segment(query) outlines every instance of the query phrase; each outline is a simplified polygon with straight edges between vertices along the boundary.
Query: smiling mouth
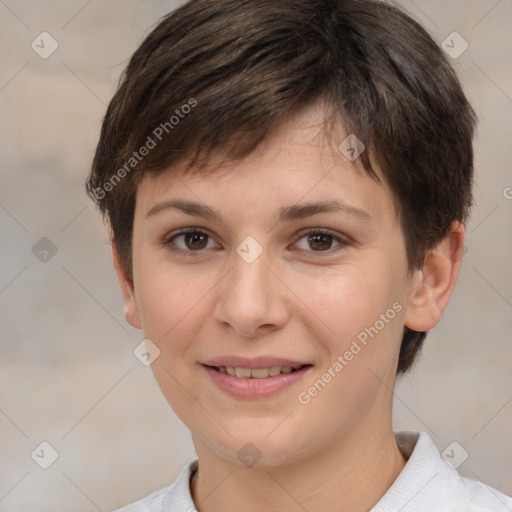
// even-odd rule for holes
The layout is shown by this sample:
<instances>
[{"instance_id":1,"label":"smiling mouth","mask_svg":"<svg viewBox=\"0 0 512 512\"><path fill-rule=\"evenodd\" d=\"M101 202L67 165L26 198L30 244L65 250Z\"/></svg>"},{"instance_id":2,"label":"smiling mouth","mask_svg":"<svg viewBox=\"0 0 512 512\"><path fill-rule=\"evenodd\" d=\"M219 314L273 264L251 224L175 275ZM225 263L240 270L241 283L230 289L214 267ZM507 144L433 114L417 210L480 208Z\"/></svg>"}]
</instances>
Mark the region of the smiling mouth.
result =
<instances>
[{"instance_id":1,"label":"smiling mouth","mask_svg":"<svg viewBox=\"0 0 512 512\"><path fill-rule=\"evenodd\" d=\"M218 366L207 366L221 373L244 379L260 379L278 376L282 374L288 374L293 373L307 367L312 365L302 365L297 367L285 366L273 366L262 368L248 368L240 367Z\"/></svg>"}]
</instances>

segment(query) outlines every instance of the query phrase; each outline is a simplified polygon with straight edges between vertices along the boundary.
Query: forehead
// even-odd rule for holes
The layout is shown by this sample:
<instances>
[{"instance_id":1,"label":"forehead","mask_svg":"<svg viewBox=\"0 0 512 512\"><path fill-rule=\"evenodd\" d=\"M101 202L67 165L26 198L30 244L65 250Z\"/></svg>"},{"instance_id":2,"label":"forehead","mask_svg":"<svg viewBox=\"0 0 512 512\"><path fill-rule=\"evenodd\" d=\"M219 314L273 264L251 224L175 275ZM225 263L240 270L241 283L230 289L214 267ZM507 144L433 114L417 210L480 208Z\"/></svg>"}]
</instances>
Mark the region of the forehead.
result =
<instances>
[{"instance_id":1,"label":"forehead","mask_svg":"<svg viewBox=\"0 0 512 512\"><path fill-rule=\"evenodd\" d=\"M185 198L198 203L215 204L217 208L232 210L236 207L241 212L259 212L294 204L298 205L322 201L340 201L351 208L366 211L372 216L378 216L387 210L394 214L393 196L384 179L377 180L364 170L359 159L349 158L354 153L346 152L353 146L354 151L360 151L362 147L354 146L354 137L345 130L341 124L335 125L332 130L326 131L324 122L326 111L316 104L299 111L275 128L255 151L241 161L230 162L222 151L214 152L203 172L183 172L184 166L176 165L155 175L148 174L142 180L137 190L136 215L145 215L165 200Z\"/></svg>"}]
</instances>

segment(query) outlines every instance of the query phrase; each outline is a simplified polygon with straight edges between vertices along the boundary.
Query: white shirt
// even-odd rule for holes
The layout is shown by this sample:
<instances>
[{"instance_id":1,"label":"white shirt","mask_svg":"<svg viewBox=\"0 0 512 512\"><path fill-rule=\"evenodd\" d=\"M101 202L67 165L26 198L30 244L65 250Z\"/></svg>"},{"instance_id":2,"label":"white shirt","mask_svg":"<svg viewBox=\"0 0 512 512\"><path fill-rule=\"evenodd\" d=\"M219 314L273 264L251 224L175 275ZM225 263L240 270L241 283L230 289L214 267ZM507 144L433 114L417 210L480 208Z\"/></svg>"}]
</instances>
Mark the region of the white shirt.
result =
<instances>
[{"instance_id":1,"label":"white shirt","mask_svg":"<svg viewBox=\"0 0 512 512\"><path fill-rule=\"evenodd\" d=\"M437 448L426 432L403 431L395 433L397 443L407 460L405 467L385 494L370 512L512 512L512 498L478 481L463 477L441 457ZM183 468L173 484L156 491L142 499L117 511L118 512L196 512L190 491L190 478L198 468L198 461L194 460Z\"/></svg>"}]
</instances>

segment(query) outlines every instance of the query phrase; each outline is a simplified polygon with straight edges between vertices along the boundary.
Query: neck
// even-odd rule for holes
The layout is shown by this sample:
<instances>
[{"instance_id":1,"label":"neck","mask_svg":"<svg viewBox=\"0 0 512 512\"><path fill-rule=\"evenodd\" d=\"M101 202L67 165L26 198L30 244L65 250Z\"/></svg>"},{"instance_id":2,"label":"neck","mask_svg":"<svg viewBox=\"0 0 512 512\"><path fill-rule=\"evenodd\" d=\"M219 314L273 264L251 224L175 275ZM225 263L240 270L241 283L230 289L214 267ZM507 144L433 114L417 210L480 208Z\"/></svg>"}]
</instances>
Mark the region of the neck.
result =
<instances>
[{"instance_id":1,"label":"neck","mask_svg":"<svg viewBox=\"0 0 512 512\"><path fill-rule=\"evenodd\" d=\"M396 443L390 419L384 430L381 417L380 428L375 431L375 423L367 422L371 429L359 424L348 430L336 444L327 446L324 450L285 465L249 468L223 458L195 440L199 461L199 468L191 483L192 496L199 512L210 512L220 510L231 512L242 510L246 512L260 512L279 509L285 511L306 510L310 512L323 512L330 509L339 512L362 512L371 509L387 491L402 470L406 462Z\"/></svg>"}]
</instances>

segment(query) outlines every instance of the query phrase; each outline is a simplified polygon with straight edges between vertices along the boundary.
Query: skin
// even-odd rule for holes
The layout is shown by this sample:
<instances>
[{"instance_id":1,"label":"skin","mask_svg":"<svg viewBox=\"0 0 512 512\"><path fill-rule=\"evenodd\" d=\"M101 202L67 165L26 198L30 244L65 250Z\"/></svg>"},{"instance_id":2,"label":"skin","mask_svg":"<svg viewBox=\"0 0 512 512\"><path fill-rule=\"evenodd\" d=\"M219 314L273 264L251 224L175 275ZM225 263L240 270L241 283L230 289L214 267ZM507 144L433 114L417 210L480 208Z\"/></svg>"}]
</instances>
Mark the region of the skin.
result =
<instances>
[{"instance_id":1,"label":"skin","mask_svg":"<svg viewBox=\"0 0 512 512\"><path fill-rule=\"evenodd\" d=\"M409 271L403 234L388 185L370 178L328 143L321 131L322 109L312 105L287 120L248 158L206 177L181 176L178 167L143 179L137 191L133 235L133 280L129 278L113 245L114 263L124 298L127 322L142 331L162 351L151 367L168 403L191 431L200 466L192 481L191 492L198 511L336 510L340 512L368 511L384 495L406 463L396 443L392 428L392 392L404 324L415 330L429 330L438 322L452 292L459 271L464 240L464 227L456 222L441 244L427 255L422 270ZM255 400L235 398L218 389L200 364L210 358L223 355L284 357L310 363L313 367L299 382L272 397ZM349 348L352 341L398 302L402 310L305 406L298 401L298 394L308 389ZM347 212L330 212L280 223L276 222L279 207L329 200L340 200L367 213L367 218ZM153 207L171 199L196 201L220 212L224 222L189 215L171 207L147 216ZM264 250L253 263L246 263L235 250L247 236L252 236ZM250 441L262 457L254 467L245 466L237 456L238 451ZM210 235L201 244L183 235L170 240L181 228L196 227ZM315 244L303 230L328 229L346 243L326 236ZM337 140L342 141L348 136L340 126Z\"/></svg>"}]
</instances>

